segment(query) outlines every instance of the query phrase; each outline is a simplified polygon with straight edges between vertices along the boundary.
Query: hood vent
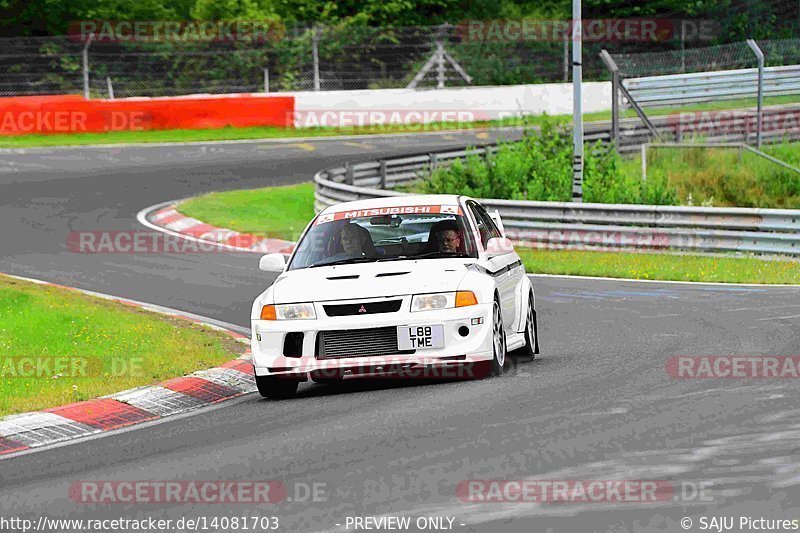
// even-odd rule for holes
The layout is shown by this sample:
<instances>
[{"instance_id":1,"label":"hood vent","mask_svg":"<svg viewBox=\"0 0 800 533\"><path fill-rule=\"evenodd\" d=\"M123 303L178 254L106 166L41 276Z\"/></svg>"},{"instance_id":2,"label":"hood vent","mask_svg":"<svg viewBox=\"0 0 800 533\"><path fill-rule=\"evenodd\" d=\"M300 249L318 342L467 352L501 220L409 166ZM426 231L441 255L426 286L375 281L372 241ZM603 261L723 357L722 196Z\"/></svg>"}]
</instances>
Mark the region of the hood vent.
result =
<instances>
[{"instance_id":1,"label":"hood vent","mask_svg":"<svg viewBox=\"0 0 800 533\"><path fill-rule=\"evenodd\" d=\"M376 277L383 277L396 276L409 274L411 272L391 272L387 273L380 273L375 276Z\"/></svg>"},{"instance_id":2,"label":"hood vent","mask_svg":"<svg viewBox=\"0 0 800 533\"><path fill-rule=\"evenodd\" d=\"M358 279L360 275L344 275L340 276L337 276L327 277L328 280L339 280L354 279Z\"/></svg>"}]
</instances>

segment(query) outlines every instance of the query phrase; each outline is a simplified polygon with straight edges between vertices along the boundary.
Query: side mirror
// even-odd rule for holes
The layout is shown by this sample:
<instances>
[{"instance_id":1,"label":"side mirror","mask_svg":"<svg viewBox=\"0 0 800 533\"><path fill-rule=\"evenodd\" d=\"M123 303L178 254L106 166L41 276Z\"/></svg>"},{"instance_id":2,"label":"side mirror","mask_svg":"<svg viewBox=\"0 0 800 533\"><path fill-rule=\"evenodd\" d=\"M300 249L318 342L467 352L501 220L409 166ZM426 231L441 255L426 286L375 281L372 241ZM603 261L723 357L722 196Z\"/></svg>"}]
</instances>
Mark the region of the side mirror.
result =
<instances>
[{"instance_id":1,"label":"side mirror","mask_svg":"<svg viewBox=\"0 0 800 533\"><path fill-rule=\"evenodd\" d=\"M491 258L507 254L513 252L514 250L511 240L503 237L490 238L487 243L486 248L487 257Z\"/></svg>"},{"instance_id":2,"label":"side mirror","mask_svg":"<svg viewBox=\"0 0 800 533\"><path fill-rule=\"evenodd\" d=\"M259 263L259 269L266 272L278 273L283 272L286 266L286 261L283 254L279 253L271 253L273 254L268 254L261 257Z\"/></svg>"}]
</instances>

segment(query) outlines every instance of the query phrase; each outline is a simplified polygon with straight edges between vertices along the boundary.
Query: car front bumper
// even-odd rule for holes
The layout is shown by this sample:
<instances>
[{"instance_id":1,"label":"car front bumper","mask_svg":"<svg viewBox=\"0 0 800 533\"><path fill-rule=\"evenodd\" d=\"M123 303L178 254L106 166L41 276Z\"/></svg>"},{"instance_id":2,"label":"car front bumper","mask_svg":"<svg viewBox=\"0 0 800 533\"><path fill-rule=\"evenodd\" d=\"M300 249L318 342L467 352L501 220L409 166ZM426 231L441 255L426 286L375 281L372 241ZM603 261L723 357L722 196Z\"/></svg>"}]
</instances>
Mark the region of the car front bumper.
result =
<instances>
[{"instance_id":1,"label":"car front bumper","mask_svg":"<svg viewBox=\"0 0 800 533\"><path fill-rule=\"evenodd\" d=\"M320 316L321 304L315 304L318 319L312 320L275 321L252 320L252 334L251 345L256 376L282 376L305 379L310 372L341 371L347 374L382 374L404 369L412 371L430 367L468 366L472 363L493 359L492 328L492 304L486 304L432 311L410 312L410 297L406 297L399 312L356 316L330 317ZM385 327L416 326L442 325L444 332L444 348L419 349L412 353L385 354L374 356L367 355L321 359L317 355L318 348L317 337L321 331L343 331ZM284 355L284 343L289 333L303 333L302 348L299 357L288 357ZM458 331L463 327L469 328L469 333L465 336Z\"/></svg>"}]
</instances>

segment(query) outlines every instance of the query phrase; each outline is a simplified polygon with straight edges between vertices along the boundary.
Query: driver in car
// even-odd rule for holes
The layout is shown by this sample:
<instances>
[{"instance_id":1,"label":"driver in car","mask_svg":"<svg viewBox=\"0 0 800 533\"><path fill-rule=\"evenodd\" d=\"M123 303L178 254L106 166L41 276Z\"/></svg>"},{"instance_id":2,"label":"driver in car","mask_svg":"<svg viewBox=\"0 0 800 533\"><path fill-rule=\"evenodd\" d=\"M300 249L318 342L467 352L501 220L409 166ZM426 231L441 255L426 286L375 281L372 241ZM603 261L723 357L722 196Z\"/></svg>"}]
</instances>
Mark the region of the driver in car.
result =
<instances>
[{"instance_id":1,"label":"driver in car","mask_svg":"<svg viewBox=\"0 0 800 533\"><path fill-rule=\"evenodd\" d=\"M461 252L461 233L457 223L453 220L441 221L435 225L435 232L434 237L439 251L445 253L456 253Z\"/></svg>"}]
</instances>

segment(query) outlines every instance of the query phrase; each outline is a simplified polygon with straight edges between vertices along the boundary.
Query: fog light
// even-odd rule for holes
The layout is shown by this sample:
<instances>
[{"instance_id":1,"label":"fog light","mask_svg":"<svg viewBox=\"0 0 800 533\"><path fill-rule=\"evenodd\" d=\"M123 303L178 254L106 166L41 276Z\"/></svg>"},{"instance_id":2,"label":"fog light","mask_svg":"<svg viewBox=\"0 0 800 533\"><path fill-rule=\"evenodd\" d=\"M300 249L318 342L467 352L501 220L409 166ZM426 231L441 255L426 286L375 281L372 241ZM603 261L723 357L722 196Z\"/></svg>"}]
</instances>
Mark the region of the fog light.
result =
<instances>
[{"instance_id":1,"label":"fog light","mask_svg":"<svg viewBox=\"0 0 800 533\"><path fill-rule=\"evenodd\" d=\"M463 337L467 337L465 336L469 335L469 328L466 326L461 326L460 328L459 326L458 333Z\"/></svg>"}]
</instances>

